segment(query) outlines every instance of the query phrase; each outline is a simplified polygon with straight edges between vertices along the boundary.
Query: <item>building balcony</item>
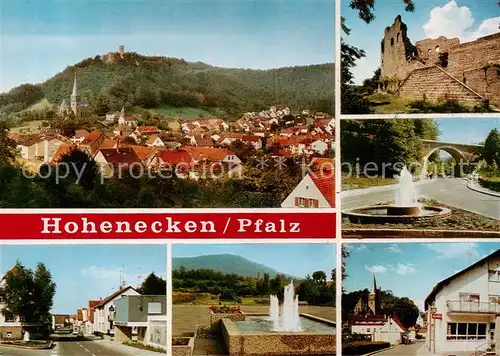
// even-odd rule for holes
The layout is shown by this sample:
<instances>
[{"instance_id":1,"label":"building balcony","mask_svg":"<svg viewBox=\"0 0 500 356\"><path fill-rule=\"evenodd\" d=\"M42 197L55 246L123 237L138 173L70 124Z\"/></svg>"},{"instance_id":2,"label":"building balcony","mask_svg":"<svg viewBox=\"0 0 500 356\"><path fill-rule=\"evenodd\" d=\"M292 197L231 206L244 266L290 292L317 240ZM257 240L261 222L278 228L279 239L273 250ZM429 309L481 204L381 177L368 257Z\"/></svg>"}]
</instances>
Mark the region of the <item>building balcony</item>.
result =
<instances>
[{"instance_id":1,"label":"building balcony","mask_svg":"<svg viewBox=\"0 0 500 356\"><path fill-rule=\"evenodd\" d=\"M446 301L447 309L447 313L472 313L495 314L500 314L500 304L495 302L483 302L461 301Z\"/></svg>"}]
</instances>

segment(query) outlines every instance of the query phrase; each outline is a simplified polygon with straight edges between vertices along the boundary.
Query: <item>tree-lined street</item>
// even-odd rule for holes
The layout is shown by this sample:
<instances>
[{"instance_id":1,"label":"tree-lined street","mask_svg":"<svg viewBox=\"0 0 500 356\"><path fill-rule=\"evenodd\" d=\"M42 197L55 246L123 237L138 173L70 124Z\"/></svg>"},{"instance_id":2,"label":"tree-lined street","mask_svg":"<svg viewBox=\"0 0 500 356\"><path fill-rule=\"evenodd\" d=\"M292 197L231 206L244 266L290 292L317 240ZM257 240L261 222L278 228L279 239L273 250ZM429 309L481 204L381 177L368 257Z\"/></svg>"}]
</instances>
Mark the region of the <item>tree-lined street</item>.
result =
<instances>
[{"instance_id":1,"label":"tree-lined street","mask_svg":"<svg viewBox=\"0 0 500 356\"><path fill-rule=\"evenodd\" d=\"M443 179L436 179L432 181L417 185L417 190L420 195L428 199L434 199L441 203L450 205L496 219L500 219L500 198L480 193L467 188L465 180L457 178L445 178ZM396 184L384 191L371 188L365 189L354 194L346 192L342 198L342 209L348 209L370 205L393 200L395 196L395 192L398 187Z\"/></svg>"}]
</instances>

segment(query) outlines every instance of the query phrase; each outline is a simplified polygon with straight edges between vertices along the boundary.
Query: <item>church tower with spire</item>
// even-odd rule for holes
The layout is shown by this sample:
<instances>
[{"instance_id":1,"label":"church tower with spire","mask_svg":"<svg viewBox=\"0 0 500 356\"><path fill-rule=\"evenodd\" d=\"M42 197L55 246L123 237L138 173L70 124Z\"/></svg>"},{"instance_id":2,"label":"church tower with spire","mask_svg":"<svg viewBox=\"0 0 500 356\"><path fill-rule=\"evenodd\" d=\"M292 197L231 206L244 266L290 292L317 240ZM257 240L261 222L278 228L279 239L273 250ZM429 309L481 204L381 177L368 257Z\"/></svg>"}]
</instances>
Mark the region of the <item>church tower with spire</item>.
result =
<instances>
[{"instance_id":1,"label":"church tower with spire","mask_svg":"<svg viewBox=\"0 0 500 356\"><path fill-rule=\"evenodd\" d=\"M368 297L368 307L372 313L373 315L377 315L377 297L378 293L376 281L375 276L375 274L373 274L373 282L372 289Z\"/></svg>"},{"instance_id":2,"label":"church tower with spire","mask_svg":"<svg viewBox=\"0 0 500 356\"><path fill-rule=\"evenodd\" d=\"M70 105L71 109L76 117L80 116L79 115L79 111L80 107L79 98L77 92L77 78L75 73L73 89L70 99Z\"/></svg>"}]
</instances>

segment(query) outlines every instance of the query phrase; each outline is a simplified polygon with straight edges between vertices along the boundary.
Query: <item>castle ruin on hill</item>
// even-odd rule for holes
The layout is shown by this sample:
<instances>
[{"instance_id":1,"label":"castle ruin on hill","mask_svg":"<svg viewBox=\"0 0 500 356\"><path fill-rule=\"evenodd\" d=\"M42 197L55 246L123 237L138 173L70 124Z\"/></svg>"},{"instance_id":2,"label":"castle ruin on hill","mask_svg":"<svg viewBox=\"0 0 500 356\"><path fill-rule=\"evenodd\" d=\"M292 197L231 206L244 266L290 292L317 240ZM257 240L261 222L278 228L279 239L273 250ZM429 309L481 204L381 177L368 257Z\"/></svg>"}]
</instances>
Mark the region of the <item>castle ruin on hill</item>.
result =
<instances>
[{"instance_id":1,"label":"castle ruin on hill","mask_svg":"<svg viewBox=\"0 0 500 356\"><path fill-rule=\"evenodd\" d=\"M414 46L407 35L407 27L398 14L393 24L385 29L384 37L381 43L381 67L380 90L399 95L414 100L427 100L433 102L443 100L455 100L463 104L471 106L481 105L487 103L495 107L500 107L500 32L495 34L479 38L474 41L463 43L457 38L447 38L443 36L436 39L426 39L416 42Z\"/></svg>"}]
</instances>

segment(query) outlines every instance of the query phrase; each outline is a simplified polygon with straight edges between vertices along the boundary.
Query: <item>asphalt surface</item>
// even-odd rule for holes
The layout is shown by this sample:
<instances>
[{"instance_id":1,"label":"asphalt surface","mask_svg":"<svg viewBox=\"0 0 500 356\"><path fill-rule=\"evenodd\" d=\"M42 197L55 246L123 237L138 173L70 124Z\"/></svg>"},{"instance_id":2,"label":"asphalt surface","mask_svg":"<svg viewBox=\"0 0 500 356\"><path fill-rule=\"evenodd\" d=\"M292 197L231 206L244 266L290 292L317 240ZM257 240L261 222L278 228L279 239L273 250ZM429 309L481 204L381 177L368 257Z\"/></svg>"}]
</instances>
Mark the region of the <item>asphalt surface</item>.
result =
<instances>
[{"instance_id":1,"label":"asphalt surface","mask_svg":"<svg viewBox=\"0 0 500 356\"><path fill-rule=\"evenodd\" d=\"M423 342L413 343L415 344L405 345L400 345L393 348L388 349L377 354L377 356L406 356L429 355L431 354L427 351Z\"/></svg>"},{"instance_id":2,"label":"asphalt surface","mask_svg":"<svg viewBox=\"0 0 500 356\"><path fill-rule=\"evenodd\" d=\"M447 204L483 215L492 218L500 220L500 198L480 193L467 188L465 180L457 178L442 178L416 186L419 196L423 196L429 199L434 199L442 203ZM366 190L366 193L342 198L342 209L348 209L380 203L381 202L393 200L397 186L396 184L392 189L385 191L374 191Z\"/></svg>"},{"instance_id":3,"label":"asphalt surface","mask_svg":"<svg viewBox=\"0 0 500 356\"><path fill-rule=\"evenodd\" d=\"M130 348L130 351L124 351L123 348L117 349L112 348L99 341L68 341L66 342L56 342L55 347L50 350L29 350L12 348L0 347L0 355L5 356L74 356L135 356L139 353L134 353L135 348Z\"/></svg>"}]
</instances>

